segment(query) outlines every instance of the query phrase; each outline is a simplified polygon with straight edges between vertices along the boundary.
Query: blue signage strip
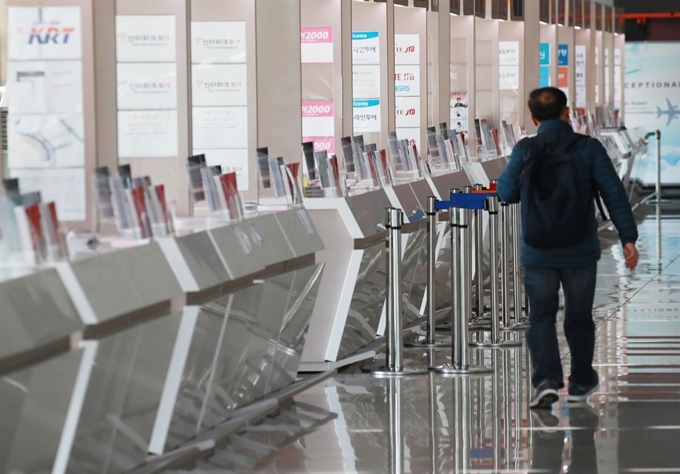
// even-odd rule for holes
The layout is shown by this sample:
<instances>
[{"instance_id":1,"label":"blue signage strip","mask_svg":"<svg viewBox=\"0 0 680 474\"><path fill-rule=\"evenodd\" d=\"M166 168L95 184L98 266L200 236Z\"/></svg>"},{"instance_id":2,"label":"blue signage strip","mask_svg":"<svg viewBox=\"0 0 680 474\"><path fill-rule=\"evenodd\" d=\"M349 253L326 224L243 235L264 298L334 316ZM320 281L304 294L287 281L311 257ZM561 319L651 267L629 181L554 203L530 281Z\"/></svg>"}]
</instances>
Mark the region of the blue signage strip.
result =
<instances>
[{"instance_id":1,"label":"blue signage strip","mask_svg":"<svg viewBox=\"0 0 680 474\"><path fill-rule=\"evenodd\" d=\"M569 64L569 45L565 44L561 44L559 45L558 46L558 66L568 66Z\"/></svg>"},{"instance_id":2,"label":"blue signage strip","mask_svg":"<svg viewBox=\"0 0 680 474\"><path fill-rule=\"evenodd\" d=\"M540 61L540 65L550 65L551 63L550 52L550 44L548 43L540 43L539 48Z\"/></svg>"}]
</instances>

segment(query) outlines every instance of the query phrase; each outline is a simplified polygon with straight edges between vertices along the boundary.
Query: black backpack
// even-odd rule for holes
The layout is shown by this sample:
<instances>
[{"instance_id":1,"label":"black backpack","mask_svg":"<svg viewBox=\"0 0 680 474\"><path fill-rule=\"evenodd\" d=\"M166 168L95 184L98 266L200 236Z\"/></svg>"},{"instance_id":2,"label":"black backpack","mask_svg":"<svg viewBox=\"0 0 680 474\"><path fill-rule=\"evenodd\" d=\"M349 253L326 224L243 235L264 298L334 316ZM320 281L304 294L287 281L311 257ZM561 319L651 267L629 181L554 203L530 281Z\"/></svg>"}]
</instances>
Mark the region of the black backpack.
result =
<instances>
[{"instance_id":1,"label":"black backpack","mask_svg":"<svg viewBox=\"0 0 680 474\"><path fill-rule=\"evenodd\" d=\"M583 242L592 223L589 219L592 214L593 201L589 199L576 160L567 150L586 135L570 134L552 149L547 149L539 137L530 139L531 154L524 162L520 180L522 215L522 232L525 243L531 247L547 249L573 246ZM599 200L599 194L593 189L595 197Z\"/></svg>"}]
</instances>

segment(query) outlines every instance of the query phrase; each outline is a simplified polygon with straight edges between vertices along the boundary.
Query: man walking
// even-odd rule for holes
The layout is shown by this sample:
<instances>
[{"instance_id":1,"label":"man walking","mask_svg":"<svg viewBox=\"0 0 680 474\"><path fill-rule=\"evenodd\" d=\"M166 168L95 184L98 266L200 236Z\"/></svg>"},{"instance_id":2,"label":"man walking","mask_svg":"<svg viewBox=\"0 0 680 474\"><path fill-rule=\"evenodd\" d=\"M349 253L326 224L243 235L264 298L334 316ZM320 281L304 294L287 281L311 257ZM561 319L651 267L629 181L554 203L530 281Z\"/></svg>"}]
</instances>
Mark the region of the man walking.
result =
<instances>
[{"instance_id":1,"label":"man walking","mask_svg":"<svg viewBox=\"0 0 680 474\"><path fill-rule=\"evenodd\" d=\"M564 329L571 355L571 373L569 379L568 402L583 402L599 387L599 376L592 366L595 341L595 328L592 313L596 283L597 263L601 256L594 202L600 194L622 241L626 266L632 270L637 266L639 255L635 245L638 236L637 227L622 183L604 147L598 140L574 133L570 124L566 95L557 88L548 87L535 90L530 94L528 105L534 124L539 125L537 137L521 140L514 148L507 168L498 181L498 195L504 201L510 203L521 202L522 222L521 262L524 266L525 286L530 302L530 327L526 334L533 366L532 383L537 391L530 404L532 408L548 408L558 400L558 391L565 386L556 331L559 287L563 288L565 303Z\"/></svg>"}]
</instances>

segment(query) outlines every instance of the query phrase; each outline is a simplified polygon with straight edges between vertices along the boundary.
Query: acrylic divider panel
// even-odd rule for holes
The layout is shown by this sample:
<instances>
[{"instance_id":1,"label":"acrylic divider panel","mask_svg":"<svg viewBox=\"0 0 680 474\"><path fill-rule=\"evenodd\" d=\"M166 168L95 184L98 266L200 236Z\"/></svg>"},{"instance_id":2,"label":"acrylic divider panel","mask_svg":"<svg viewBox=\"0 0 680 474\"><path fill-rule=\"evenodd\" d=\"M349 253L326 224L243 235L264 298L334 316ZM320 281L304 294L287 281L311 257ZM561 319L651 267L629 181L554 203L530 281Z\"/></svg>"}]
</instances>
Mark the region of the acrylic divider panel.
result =
<instances>
[{"instance_id":1,"label":"acrylic divider panel","mask_svg":"<svg viewBox=\"0 0 680 474\"><path fill-rule=\"evenodd\" d=\"M205 154L208 166L220 165L225 173L236 172L239 191L249 190L248 145L248 95L246 21L221 21L219 22L191 22L191 35L192 138L194 154Z\"/></svg>"},{"instance_id":2,"label":"acrylic divider panel","mask_svg":"<svg viewBox=\"0 0 680 474\"><path fill-rule=\"evenodd\" d=\"M82 25L81 10L78 6L57 7L9 7L7 11L8 33L8 74L5 100L8 106L7 140L8 144L7 163L10 177L19 178L21 193L40 191L45 202L55 201L59 219L63 221L84 221L86 216L84 168L85 164L85 134L83 100ZM66 186L59 189L54 179L58 174L59 186Z\"/></svg>"}]
</instances>

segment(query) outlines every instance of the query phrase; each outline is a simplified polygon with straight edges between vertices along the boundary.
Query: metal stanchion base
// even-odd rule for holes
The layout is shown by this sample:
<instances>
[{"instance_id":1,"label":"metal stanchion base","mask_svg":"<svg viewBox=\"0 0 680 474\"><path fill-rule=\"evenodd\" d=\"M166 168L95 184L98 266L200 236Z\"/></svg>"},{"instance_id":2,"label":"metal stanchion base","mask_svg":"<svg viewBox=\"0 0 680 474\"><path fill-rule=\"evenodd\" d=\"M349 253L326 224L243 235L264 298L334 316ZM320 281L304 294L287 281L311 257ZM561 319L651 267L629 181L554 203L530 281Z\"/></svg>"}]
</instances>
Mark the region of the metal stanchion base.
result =
<instances>
[{"instance_id":1,"label":"metal stanchion base","mask_svg":"<svg viewBox=\"0 0 680 474\"><path fill-rule=\"evenodd\" d=\"M491 329L491 321L489 320L478 320L474 321L469 322L469 329L472 331L486 330L487 331Z\"/></svg>"},{"instance_id":2,"label":"metal stanchion base","mask_svg":"<svg viewBox=\"0 0 680 474\"><path fill-rule=\"evenodd\" d=\"M361 369L365 372L370 372L370 374L376 377L399 377L408 376L423 375L428 373L428 368L423 366L413 366L405 367L399 371L393 370L385 366L371 365L373 366L366 366Z\"/></svg>"},{"instance_id":3,"label":"metal stanchion base","mask_svg":"<svg viewBox=\"0 0 680 474\"><path fill-rule=\"evenodd\" d=\"M493 368L489 367L481 366L470 366L466 368L457 368L450 364L441 365L439 366L429 368L437 373L444 375L454 375L458 376L475 375L487 375L493 373Z\"/></svg>"},{"instance_id":4,"label":"metal stanchion base","mask_svg":"<svg viewBox=\"0 0 680 474\"><path fill-rule=\"evenodd\" d=\"M488 340L485 341L476 341L469 344L471 347L492 349L499 348L514 348L523 346L521 341L506 341L508 340L495 342Z\"/></svg>"},{"instance_id":5,"label":"metal stanchion base","mask_svg":"<svg viewBox=\"0 0 680 474\"><path fill-rule=\"evenodd\" d=\"M530 328L530 323L518 322L516 323L511 323L509 326L501 328L501 331L523 331Z\"/></svg>"},{"instance_id":6,"label":"metal stanchion base","mask_svg":"<svg viewBox=\"0 0 680 474\"><path fill-rule=\"evenodd\" d=\"M409 341L405 342L405 349L410 348L412 349L425 348L450 347L453 341L441 339L435 339L434 342L429 342L426 337L422 337L413 341Z\"/></svg>"}]
</instances>

